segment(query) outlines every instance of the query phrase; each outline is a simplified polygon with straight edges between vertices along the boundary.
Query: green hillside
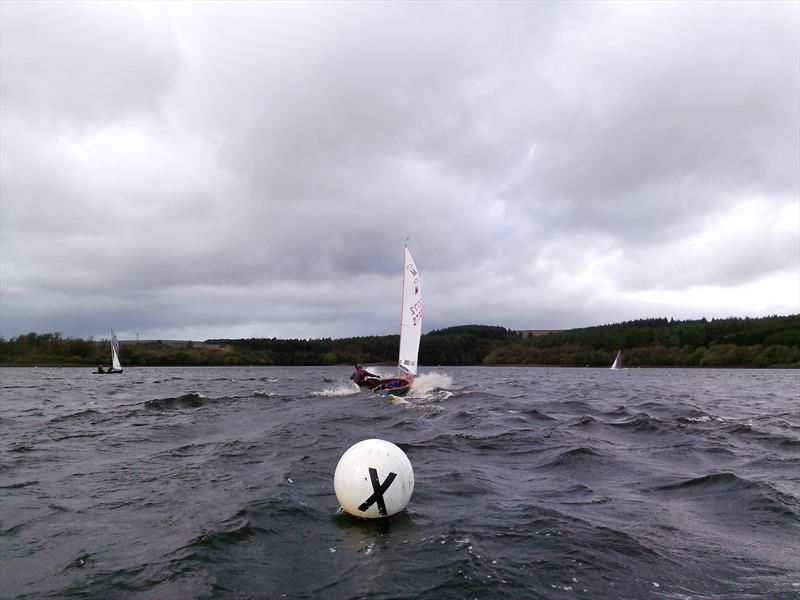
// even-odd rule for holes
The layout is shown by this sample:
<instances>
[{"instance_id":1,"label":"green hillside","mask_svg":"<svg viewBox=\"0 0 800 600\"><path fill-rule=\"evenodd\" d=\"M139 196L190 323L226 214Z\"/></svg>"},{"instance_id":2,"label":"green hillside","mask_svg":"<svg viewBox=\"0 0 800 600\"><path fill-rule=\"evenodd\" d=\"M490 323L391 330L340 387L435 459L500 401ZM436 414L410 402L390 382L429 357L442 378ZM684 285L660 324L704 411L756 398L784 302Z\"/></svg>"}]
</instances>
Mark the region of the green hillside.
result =
<instances>
[{"instance_id":1,"label":"green hillside","mask_svg":"<svg viewBox=\"0 0 800 600\"><path fill-rule=\"evenodd\" d=\"M611 364L615 352L621 348L624 352L626 366L664 366L749 367L800 366L800 315L751 319L747 318L683 321L663 319L648 319L551 333L541 336L515 340L496 347L483 359L483 364L529 364L606 366Z\"/></svg>"},{"instance_id":2,"label":"green hillside","mask_svg":"<svg viewBox=\"0 0 800 600\"><path fill-rule=\"evenodd\" d=\"M419 361L421 365L518 365L609 366L617 349L624 350L626 366L758 367L800 367L800 315L684 321L661 318L551 332L533 337L523 337L502 326L466 325L432 331L422 336ZM207 340L203 342L179 341L122 341L120 349L123 366L240 365L334 365L361 362L369 364L394 364L397 358L399 335L312 340L265 338ZM89 365L107 364L109 360L108 340L64 338L58 333L30 333L7 340L0 338L0 363L8 365L36 364Z\"/></svg>"}]
</instances>

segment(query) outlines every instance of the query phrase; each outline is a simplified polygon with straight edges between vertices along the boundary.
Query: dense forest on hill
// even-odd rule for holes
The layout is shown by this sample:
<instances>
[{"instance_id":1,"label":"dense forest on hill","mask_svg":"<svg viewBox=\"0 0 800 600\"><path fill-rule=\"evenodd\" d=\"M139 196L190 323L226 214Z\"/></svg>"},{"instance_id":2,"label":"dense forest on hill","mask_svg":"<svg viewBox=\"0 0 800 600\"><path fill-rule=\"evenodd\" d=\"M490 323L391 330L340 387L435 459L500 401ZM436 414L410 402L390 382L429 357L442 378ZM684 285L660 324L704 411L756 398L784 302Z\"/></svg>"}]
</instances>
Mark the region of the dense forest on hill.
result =
<instances>
[{"instance_id":1,"label":"dense forest on hill","mask_svg":"<svg viewBox=\"0 0 800 600\"><path fill-rule=\"evenodd\" d=\"M616 350L623 349L626 367L650 366L745 367L800 367L800 315L683 321L668 319L651 319L553 332L533 337L522 337L501 326L467 325L432 331L422 336L419 359L420 365L516 365L609 366ZM219 339L202 342L182 341L122 342L120 348L122 366L257 365L334 365L361 362L369 364L394 364L397 358L399 335L329 339ZM7 340L0 338L0 364L21 364L106 365L110 361L108 340L63 338L59 333L30 333Z\"/></svg>"},{"instance_id":2,"label":"dense forest on hill","mask_svg":"<svg viewBox=\"0 0 800 600\"><path fill-rule=\"evenodd\" d=\"M483 360L483 364L536 364L605 366L610 364L617 349L623 349L625 366L690 366L713 367L741 366L756 367L783 366L800 366L800 314L781 317L776 316L755 319L741 318L683 321L660 319L637 320L616 324L560 331L540 336L514 340L494 348Z\"/></svg>"}]
</instances>

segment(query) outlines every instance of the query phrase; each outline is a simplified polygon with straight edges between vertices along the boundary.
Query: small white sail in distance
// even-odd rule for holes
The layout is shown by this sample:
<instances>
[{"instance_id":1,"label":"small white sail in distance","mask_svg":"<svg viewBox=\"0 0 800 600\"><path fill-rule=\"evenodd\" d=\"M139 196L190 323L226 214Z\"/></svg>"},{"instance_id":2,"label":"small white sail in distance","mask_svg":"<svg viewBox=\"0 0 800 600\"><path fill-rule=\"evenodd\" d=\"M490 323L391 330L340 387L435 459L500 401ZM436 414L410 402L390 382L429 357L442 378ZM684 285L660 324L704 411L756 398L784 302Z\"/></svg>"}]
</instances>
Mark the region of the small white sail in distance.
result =
<instances>
[{"instance_id":1,"label":"small white sail in distance","mask_svg":"<svg viewBox=\"0 0 800 600\"><path fill-rule=\"evenodd\" d=\"M420 278L413 258L409 250L405 246L405 258L403 276L403 285L400 342L398 369L400 374L415 376L417 372L418 353L422 328L422 317L423 307Z\"/></svg>"},{"instance_id":2,"label":"small white sail in distance","mask_svg":"<svg viewBox=\"0 0 800 600\"><path fill-rule=\"evenodd\" d=\"M610 368L610 369L615 370L619 369L621 366L622 357L622 353L620 349L618 351Z\"/></svg>"},{"instance_id":3,"label":"small white sail in distance","mask_svg":"<svg viewBox=\"0 0 800 600\"><path fill-rule=\"evenodd\" d=\"M115 370L122 370L121 364L119 358L119 348L118 341L114 333L112 328L110 331L110 337L112 356L112 368Z\"/></svg>"}]
</instances>

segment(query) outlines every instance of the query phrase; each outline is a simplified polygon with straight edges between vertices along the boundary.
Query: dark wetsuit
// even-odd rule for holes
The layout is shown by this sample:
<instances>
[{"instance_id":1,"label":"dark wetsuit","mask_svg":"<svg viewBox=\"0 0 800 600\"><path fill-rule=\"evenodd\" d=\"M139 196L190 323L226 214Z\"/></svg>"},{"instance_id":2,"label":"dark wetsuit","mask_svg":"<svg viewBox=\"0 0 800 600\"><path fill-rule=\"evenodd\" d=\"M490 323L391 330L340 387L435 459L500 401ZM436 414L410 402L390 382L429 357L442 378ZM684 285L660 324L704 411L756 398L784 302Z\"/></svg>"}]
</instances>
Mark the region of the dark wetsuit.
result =
<instances>
[{"instance_id":1,"label":"dark wetsuit","mask_svg":"<svg viewBox=\"0 0 800 600\"><path fill-rule=\"evenodd\" d=\"M356 369L354 373L350 377L355 383L359 385L365 382L369 378L378 378L378 376L369 372L364 369Z\"/></svg>"}]
</instances>

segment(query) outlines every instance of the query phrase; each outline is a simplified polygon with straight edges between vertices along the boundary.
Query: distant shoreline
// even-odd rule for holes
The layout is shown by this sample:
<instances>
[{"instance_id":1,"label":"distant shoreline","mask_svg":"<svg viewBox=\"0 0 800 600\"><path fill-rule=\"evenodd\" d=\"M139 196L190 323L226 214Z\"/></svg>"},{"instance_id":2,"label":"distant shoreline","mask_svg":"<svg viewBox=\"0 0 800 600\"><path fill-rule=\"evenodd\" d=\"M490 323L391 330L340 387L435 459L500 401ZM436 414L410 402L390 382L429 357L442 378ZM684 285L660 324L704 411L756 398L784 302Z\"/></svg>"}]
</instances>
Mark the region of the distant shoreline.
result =
<instances>
[{"instance_id":1,"label":"distant shoreline","mask_svg":"<svg viewBox=\"0 0 800 600\"><path fill-rule=\"evenodd\" d=\"M233 368L341 368L352 369L353 365L349 364L333 365L265 365L261 364L243 365L166 365L139 365L123 366L123 370L132 370L156 368L199 368L210 369ZM647 365L641 366L624 367L616 370L624 371L666 369L717 370L743 369L756 370L775 370L800 369L800 365L779 365L760 367L748 365L704 366ZM429 367L422 365L422 369L431 370L453 368L544 368L567 369L588 369L611 370L608 366L590 366L539 364L476 364L474 365L439 365ZM26 364L0 363L0 368L27 368L34 369L38 368L55 369L85 369L96 372L98 366L73 364ZM394 364L369 364L374 367L394 367Z\"/></svg>"},{"instance_id":2,"label":"distant shoreline","mask_svg":"<svg viewBox=\"0 0 800 600\"><path fill-rule=\"evenodd\" d=\"M655 318L570 330L528 330L516 331L493 325L461 325L422 334L417 362L422 365L483 366L557 366L609 368L619 351L623 351L625 368L745 368L800 367L800 318L799 314L758 318L683 321ZM324 366L364 364L393 366L397 363L399 335L384 335L329 339L287 339L269 338L189 340L123 341L120 345L120 358L123 366ZM0 364L7 366L50 367L110 365L111 355L107 340L64 338L58 333L32 333L7 340L0 338Z\"/></svg>"}]
</instances>

